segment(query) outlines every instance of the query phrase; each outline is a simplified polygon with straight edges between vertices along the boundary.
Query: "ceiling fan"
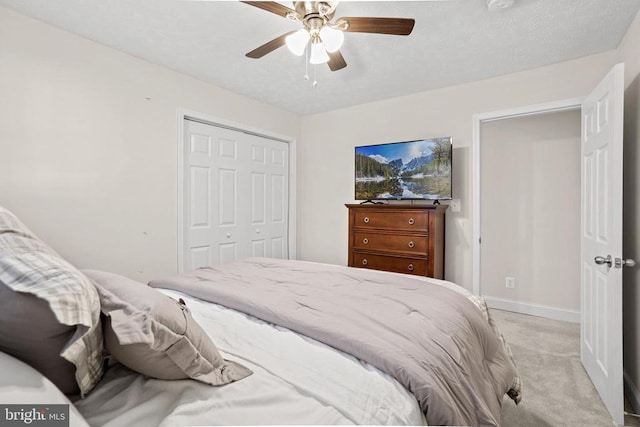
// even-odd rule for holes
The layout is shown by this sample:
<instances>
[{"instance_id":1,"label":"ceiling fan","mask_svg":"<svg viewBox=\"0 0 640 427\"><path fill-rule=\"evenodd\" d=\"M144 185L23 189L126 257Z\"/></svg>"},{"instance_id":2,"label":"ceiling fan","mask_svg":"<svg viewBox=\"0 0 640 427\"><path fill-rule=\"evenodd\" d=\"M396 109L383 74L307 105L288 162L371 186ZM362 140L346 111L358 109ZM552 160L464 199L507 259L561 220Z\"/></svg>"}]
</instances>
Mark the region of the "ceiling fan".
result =
<instances>
[{"instance_id":1,"label":"ceiling fan","mask_svg":"<svg viewBox=\"0 0 640 427\"><path fill-rule=\"evenodd\" d=\"M294 10L279 3L270 1L243 1L243 3L259 8L291 20L300 22L304 27L300 30L288 32L268 42L246 54L250 58L260 58L280 47L286 45L295 54L300 56L305 53L307 45L311 43L309 62L313 64L327 63L332 71L340 70L347 65L339 50L344 39L344 32L374 33L379 34L408 36L412 31L415 23L415 19L403 18L371 17L341 17L333 20L338 1L293 1Z\"/></svg>"}]
</instances>

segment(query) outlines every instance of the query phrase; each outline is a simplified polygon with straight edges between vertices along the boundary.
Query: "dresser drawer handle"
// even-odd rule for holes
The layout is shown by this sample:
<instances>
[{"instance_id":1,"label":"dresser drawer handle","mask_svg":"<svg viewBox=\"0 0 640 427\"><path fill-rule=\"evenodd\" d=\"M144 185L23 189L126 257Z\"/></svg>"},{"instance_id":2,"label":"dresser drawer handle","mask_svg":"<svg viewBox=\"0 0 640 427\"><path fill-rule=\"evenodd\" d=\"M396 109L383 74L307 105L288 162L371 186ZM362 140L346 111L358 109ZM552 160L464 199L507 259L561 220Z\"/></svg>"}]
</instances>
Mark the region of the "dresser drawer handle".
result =
<instances>
[{"instance_id":1,"label":"dresser drawer handle","mask_svg":"<svg viewBox=\"0 0 640 427\"><path fill-rule=\"evenodd\" d=\"M362 243L366 245L366 244L370 243L369 242L367 238L364 238L362 242Z\"/></svg>"},{"instance_id":2,"label":"dresser drawer handle","mask_svg":"<svg viewBox=\"0 0 640 427\"><path fill-rule=\"evenodd\" d=\"M415 221L413 218L410 218L408 221L409 224L412 225L416 222Z\"/></svg>"},{"instance_id":3,"label":"dresser drawer handle","mask_svg":"<svg viewBox=\"0 0 640 427\"><path fill-rule=\"evenodd\" d=\"M415 245L413 241L410 241L408 244L409 248L414 248Z\"/></svg>"},{"instance_id":4,"label":"dresser drawer handle","mask_svg":"<svg viewBox=\"0 0 640 427\"><path fill-rule=\"evenodd\" d=\"M367 259L363 259L362 261L362 265L365 265L365 267L368 263Z\"/></svg>"},{"instance_id":5,"label":"dresser drawer handle","mask_svg":"<svg viewBox=\"0 0 640 427\"><path fill-rule=\"evenodd\" d=\"M370 221L369 217L364 217L363 221L366 223L369 223Z\"/></svg>"},{"instance_id":6,"label":"dresser drawer handle","mask_svg":"<svg viewBox=\"0 0 640 427\"><path fill-rule=\"evenodd\" d=\"M413 264L409 264L408 266L408 270L411 271L415 270L414 269L414 268Z\"/></svg>"}]
</instances>

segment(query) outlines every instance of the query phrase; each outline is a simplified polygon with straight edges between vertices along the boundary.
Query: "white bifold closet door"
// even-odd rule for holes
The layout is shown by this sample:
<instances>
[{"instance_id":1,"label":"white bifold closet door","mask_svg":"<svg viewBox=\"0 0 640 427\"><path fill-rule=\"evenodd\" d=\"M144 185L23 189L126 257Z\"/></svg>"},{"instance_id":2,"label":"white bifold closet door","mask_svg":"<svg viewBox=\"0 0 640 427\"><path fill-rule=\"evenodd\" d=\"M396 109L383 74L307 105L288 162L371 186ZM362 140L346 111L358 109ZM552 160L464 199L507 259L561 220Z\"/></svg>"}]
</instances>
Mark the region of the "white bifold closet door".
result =
<instances>
[{"instance_id":1,"label":"white bifold closet door","mask_svg":"<svg viewBox=\"0 0 640 427\"><path fill-rule=\"evenodd\" d=\"M288 214L289 210L288 155L289 145L284 142L242 132L185 119L183 197L183 266L185 270L191 270L202 266L220 264L251 256L279 258L288 258Z\"/></svg>"}]
</instances>

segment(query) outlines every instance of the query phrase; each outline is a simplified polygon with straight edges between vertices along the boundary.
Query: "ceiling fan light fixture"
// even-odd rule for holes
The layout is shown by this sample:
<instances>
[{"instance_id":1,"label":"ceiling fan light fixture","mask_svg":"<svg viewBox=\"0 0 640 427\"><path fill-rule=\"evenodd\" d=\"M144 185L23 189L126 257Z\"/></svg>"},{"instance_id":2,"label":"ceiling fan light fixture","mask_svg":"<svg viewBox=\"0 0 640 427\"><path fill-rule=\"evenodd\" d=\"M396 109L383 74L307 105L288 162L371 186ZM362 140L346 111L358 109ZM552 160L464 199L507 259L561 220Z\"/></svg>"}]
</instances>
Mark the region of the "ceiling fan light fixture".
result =
<instances>
[{"instance_id":1,"label":"ceiling fan light fixture","mask_svg":"<svg viewBox=\"0 0 640 427\"><path fill-rule=\"evenodd\" d=\"M328 62L330 58L325 48L324 43L320 42L313 42L311 45L311 52L309 62L312 64L322 64Z\"/></svg>"},{"instance_id":2,"label":"ceiling fan light fixture","mask_svg":"<svg viewBox=\"0 0 640 427\"><path fill-rule=\"evenodd\" d=\"M332 53L340 49L344 41L344 34L342 31L331 28L325 25L320 31L320 36L325 45L326 51Z\"/></svg>"},{"instance_id":3,"label":"ceiling fan light fixture","mask_svg":"<svg viewBox=\"0 0 640 427\"><path fill-rule=\"evenodd\" d=\"M310 33L305 29L301 29L286 37L285 42L289 50L294 54L298 56L302 56L308 43L310 39Z\"/></svg>"}]
</instances>

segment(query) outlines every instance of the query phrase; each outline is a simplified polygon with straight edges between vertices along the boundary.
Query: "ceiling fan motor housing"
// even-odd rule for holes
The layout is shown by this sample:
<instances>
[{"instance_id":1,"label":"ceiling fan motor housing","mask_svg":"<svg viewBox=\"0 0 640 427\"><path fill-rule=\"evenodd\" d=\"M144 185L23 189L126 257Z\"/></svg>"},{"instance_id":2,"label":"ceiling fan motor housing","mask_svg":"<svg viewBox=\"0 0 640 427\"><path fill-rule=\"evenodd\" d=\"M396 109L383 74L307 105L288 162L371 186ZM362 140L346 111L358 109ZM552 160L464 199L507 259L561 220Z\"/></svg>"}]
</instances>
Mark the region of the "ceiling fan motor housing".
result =
<instances>
[{"instance_id":1,"label":"ceiling fan motor housing","mask_svg":"<svg viewBox=\"0 0 640 427\"><path fill-rule=\"evenodd\" d=\"M295 12L296 10L295 17L289 17L292 19L296 19L302 22L304 26L311 35L317 37L318 32L319 33L323 26L330 24L329 21L333 18L338 2L327 2L323 1L319 2L301 1L294 2Z\"/></svg>"},{"instance_id":2,"label":"ceiling fan motor housing","mask_svg":"<svg viewBox=\"0 0 640 427\"><path fill-rule=\"evenodd\" d=\"M332 19L333 16L338 3L337 1L332 2L326 1L315 2L313 1L293 1L294 8L298 15L300 20L304 20L308 15L318 15L328 21L328 20Z\"/></svg>"}]
</instances>

